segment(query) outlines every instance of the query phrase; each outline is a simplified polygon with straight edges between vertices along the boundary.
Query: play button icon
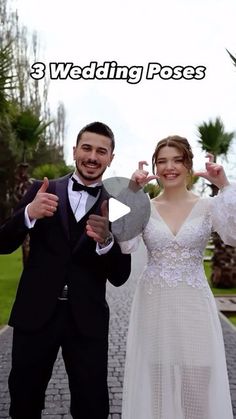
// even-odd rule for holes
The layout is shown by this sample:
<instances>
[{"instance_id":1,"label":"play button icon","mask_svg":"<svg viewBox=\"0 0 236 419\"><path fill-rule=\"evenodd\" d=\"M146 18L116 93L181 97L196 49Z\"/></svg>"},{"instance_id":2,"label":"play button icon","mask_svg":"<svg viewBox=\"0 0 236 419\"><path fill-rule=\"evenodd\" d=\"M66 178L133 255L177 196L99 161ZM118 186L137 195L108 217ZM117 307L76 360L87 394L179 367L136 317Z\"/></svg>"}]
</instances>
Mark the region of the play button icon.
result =
<instances>
[{"instance_id":1,"label":"play button icon","mask_svg":"<svg viewBox=\"0 0 236 419\"><path fill-rule=\"evenodd\" d=\"M103 184L107 192L110 196L108 203L109 211L109 220L111 224L111 230L117 241L124 241L129 240L139 235L145 227L150 217L150 200L148 195L133 181L127 178L121 177L114 177L103 180Z\"/></svg>"},{"instance_id":2,"label":"play button icon","mask_svg":"<svg viewBox=\"0 0 236 419\"><path fill-rule=\"evenodd\" d=\"M116 199L112 198L110 198L109 201L109 221L112 222L113 222L124 216L130 212L131 211L130 207L129 207Z\"/></svg>"}]
</instances>

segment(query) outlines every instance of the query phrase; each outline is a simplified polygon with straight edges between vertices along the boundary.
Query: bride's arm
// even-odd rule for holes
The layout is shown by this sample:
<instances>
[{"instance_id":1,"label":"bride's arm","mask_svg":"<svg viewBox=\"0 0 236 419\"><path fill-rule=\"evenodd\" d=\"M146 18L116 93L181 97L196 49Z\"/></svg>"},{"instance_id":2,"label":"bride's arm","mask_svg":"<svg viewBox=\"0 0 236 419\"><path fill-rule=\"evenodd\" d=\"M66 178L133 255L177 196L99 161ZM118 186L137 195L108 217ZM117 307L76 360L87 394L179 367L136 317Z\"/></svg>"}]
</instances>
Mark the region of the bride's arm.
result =
<instances>
[{"instance_id":1,"label":"bride's arm","mask_svg":"<svg viewBox=\"0 0 236 419\"><path fill-rule=\"evenodd\" d=\"M226 186L219 191L218 195L210 199L210 210L212 219L213 231L216 231L220 236L224 243L231 246L236 247L236 184L231 184Z\"/></svg>"},{"instance_id":2,"label":"bride's arm","mask_svg":"<svg viewBox=\"0 0 236 419\"><path fill-rule=\"evenodd\" d=\"M220 165L214 162L214 157L212 154L208 153L209 160L206 164L206 170L202 172L195 173L195 175L200 176L206 179L211 183L215 185L219 188L219 192L217 196L210 198L210 210L212 221L213 231L217 232L225 243L232 246L236 246L236 185L231 185L225 173L223 166Z\"/></svg>"},{"instance_id":3,"label":"bride's arm","mask_svg":"<svg viewBox=\"0 0 236 419\"><path fill-rule=\"evenodd\" d=\"M125 241L119 242L120 247L123 254L127 254L135 252L138 248L141 241L142 236L141 234L129 240Z\"/></svg>"}]
</instances>

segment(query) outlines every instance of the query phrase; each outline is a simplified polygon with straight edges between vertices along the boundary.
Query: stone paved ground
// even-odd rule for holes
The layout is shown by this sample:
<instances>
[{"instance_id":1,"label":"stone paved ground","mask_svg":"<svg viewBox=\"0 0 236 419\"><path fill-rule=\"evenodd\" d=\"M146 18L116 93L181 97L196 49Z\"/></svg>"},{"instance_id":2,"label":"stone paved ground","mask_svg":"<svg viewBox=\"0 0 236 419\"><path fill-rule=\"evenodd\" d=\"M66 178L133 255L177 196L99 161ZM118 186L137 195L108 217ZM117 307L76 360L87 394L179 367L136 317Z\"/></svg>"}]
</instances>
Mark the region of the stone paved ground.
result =
<instances>
[{"instance_id":1,"label":"stone paved ground","mask_svg":"<svg viewBox=\"0 0 236 419\"><path fill-rule=\"evenodd\" d=\"M124 368L126 336L127 332L130 307L135 286L135 279L139 271L142 258L137 257L132 271L133 275L126 284L119 288L108 286L108 299L111 310L110 331L109 364L109 375L108 380L110 396L110 419L120 419L123 375ZM72 419L68 413L69 407L69 391L67 378L60 354L55 365L53 375L48 387L46 401L46 408L43 415L43 419ZM0 419L8 418L9 398L7 384L7 380L10 367L10 360L11 342L12 330L8 328L0 334ZM228 368L229 372L230 385L234 411L234 418L236 419L236 330L226 321L222 319L222 324L225 342Z\"/></svg>"}]
</instances>

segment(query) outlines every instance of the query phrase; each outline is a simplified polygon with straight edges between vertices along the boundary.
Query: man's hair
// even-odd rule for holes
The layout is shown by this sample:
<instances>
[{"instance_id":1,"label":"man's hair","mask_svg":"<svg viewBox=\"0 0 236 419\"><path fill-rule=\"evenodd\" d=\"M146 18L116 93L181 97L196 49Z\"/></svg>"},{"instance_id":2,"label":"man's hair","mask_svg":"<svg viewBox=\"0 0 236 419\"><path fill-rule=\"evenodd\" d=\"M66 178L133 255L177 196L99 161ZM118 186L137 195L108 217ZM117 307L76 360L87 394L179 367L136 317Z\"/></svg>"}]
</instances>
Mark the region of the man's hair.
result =
<instances>
[{"instance_id":1,"label":"man's hair","mask_svg":"<svg viewBox=\"0 0 236 419\"><path fill-rule=\"evenodd\" d=\"M86 126L82 128L78 134L76 142L76 146L77 146L80 140L83 133L85 132L89 132L94 133L108 137L111 141L111 145L112 151L114 150L115 146L115 142L114 135L112 131L106 124L99 122L93 122L91 123L86 125Z\"/></svg>"}]
</instances>

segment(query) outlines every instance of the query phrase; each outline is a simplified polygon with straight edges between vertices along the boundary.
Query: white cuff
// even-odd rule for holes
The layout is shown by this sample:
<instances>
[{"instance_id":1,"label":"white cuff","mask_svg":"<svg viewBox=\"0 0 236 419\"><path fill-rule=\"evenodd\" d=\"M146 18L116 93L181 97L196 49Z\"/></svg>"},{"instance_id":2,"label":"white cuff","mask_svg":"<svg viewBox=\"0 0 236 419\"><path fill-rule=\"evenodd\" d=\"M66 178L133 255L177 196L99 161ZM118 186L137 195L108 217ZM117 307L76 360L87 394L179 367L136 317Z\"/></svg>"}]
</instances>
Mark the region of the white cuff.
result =
<instances>
[{"instance_id":1,"label":"white cuff","mask_svg":"<svg viewBox=\"0 0 236 419\"><path fill-rule=\"evenodd\" d=\"M110 244L105 247L100 247L98 242L97 244L96 247L96 253L99 255L103 255L107 253L108 253L108 252L112 247L114 243L114 238L113 238Z\"/></svg>"},{"instance_id":2,"label":"white cuff","mask_svg":"<svg viewBox=\"0 0 236 419\"><path fill-rule=\"evenodd\" d=\"M33 228L37 220L37 219L30 220L28 214L28 208L29 204L28 204L25 209L24 216L25 223L26 227L30 229Z\"/></svg>"}]
</instances>

